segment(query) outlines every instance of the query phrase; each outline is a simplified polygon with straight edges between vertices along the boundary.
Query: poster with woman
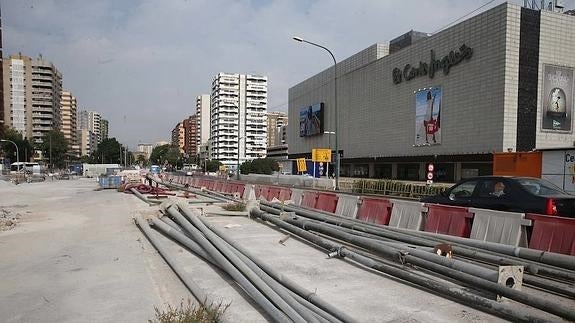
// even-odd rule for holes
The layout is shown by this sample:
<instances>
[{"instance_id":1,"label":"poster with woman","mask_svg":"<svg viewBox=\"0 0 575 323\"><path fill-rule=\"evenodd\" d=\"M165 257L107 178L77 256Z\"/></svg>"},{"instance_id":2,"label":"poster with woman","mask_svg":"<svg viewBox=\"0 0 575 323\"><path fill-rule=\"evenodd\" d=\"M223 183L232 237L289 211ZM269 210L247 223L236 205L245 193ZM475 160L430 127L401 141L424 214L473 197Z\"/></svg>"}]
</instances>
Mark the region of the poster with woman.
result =
<instances>
[{"instance_id":1,"label":"poster with woman","mask_svg":"<svg viewBox=\"0 0 575 323\"><path fill-rule=\"evenodd\" d=\"M420 90L415 93L416 104L415 119L415 146L421 146L441 144L441 122L440 124L441 114L442 91L441 87L433 87Z\"/></svg>"}]
</instances>

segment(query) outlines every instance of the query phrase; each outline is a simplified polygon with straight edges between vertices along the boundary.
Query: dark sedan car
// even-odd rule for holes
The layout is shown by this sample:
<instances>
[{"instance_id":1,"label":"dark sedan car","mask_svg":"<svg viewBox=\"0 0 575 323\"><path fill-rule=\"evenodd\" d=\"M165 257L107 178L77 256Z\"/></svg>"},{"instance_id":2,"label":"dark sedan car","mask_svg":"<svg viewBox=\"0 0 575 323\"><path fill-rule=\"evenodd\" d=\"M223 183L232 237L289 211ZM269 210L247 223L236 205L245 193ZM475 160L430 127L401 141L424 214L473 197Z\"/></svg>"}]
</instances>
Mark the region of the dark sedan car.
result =
<instances>
[{"instance_id":1,"label":"dark sedan car","mask_svg":"<svg viewBox=\"0 0 575 323\"><path fill-rule=\"evenodd\" d=\"M434 196L421 198L421 202L458 206L491 209L505 211L555 215L566 217L575 217L575 196L568 193L548 181L539 178L521 177L487 176L462 180L441 194Z\"/></svg>"}]
</instances>

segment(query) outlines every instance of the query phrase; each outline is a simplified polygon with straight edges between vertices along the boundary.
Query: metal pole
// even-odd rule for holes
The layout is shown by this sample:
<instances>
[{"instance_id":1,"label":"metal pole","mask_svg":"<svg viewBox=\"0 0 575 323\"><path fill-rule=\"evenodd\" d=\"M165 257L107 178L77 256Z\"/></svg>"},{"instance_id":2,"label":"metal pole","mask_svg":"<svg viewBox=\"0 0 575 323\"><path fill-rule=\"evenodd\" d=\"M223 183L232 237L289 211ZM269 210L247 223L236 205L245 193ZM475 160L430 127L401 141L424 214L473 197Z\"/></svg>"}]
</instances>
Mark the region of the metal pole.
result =
<instances>
[{"instance_id":1,"label":"metal pole","mask_svg":"<svg viewBox=\"0 0 575 323\"><path fill-rule=\"evenodd\" d=\"M335 173L336 179L335 186L335 190L339 190L339 183L340 161L338 141L338 119L337 96L337 62L335 57L331 51L327 48L323 46L306 40L299 37L293 37L294 40L301 42L307 43L314 46L321 48L327 51L331 56L333 60L334 64L333 68L334 70L334 108L335 130L335 149L336 153L335 168Z\"/></svg>"}]
</instances>

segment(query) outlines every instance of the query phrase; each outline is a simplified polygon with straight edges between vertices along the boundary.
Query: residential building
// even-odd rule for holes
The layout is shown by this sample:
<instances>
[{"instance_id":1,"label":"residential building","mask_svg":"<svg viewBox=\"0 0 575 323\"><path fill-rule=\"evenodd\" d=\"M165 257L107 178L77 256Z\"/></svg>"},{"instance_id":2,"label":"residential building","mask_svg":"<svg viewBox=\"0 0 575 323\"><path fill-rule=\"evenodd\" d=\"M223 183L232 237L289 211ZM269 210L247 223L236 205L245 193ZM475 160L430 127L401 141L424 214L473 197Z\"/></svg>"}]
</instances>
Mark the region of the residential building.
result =
<instances>
[{"instance_id":1,"label":"residential building","mask_svg":"<svg viewBox=\"0 0 575 323\"><path fill-rule=\"evenodd\" d=\"M196 98L196 108L197 130L198 134L197 139L197 145L198 147L203 144L207 144L209 140L210 136L210 127L211 129L210 120L210 94L202 94Z\"/></svg>"},{"instance_id":2,"label":"residential building","mask_svg":"<svg viewBox=\"0 0 575 323\"><path fill-rule=\"evenodd\" d=\"M198 141L198 124L196 115L193 115L182 121L184 131L184 154L188 157L194 157L197 155Z\"/></svg>"},{"instance_id":3,"label":"residential building","mask_svg":"<svg viewBox=\"0 0 575 323\"><path fill-rule=\"evenodd\" d=\"M108 139L109 135L108 133L109 131L109 124L108 120L104 119L101 119L100 127L101 137L101 141Z\"/></svg>"},{"instance_id":4,"label":"residential building","mask_svg":"<svg viewBox=\"0 0 575 323\"><path fill-rule=\"evenodd\" d=\"M179 148L180 153L184 153L185 137L185 128L184 130L183 122L178 122L177 124L172 131L172 139L171 144Z\"/></svg>"},{"instance_id":5,"label":"residential building","mask_svg":"<svg viewBox=\"0 0 575 323\"><path fill-rule=\"evenodd\" d=\"M98 140L98 136L90 130L86 129L78 129L78 133L79 145L81 156L88 156L97 150ZM106 162L101 160L100 160L100 162Z\"/></svg>"},{"instance_id":6,"label":"residential building","mask_svg":"<svg viewBox=\"0 0 575 323\"><path fill-rule=\"evenodd\" d=\"M4 109L4 124L20 132L24 137L28 139L36 146L42 143L42 139L47 132L60 127L60 107L62 87L62 74L52 63L45 60L40 56L34 59L19 53L3 60L3 75Z\"/></svg>"},{"instance_id":7,"label":"residential building","mask_svg":"<svg viewBox=\"0 0 575 323\"><path fill-rule=\"evenodd\" d=\"M101 123L102 117L98 112L94 111L90 111L82 110L78 115L78 129L86 129L92 132L96 137L99 144L102 140Z\"/></svg>"},{"instance_id":8,"label":"residential building","mask_svg":"<svg viewBox=\"0 0 575 323\"><path fill-rule=\"evenodd\" d=\"M71 92L67 91L62 91L60 104L61 106L60 117L61 115L61 125L60 129L68 143L70 156L80 157L80 153L77 135L77 101L75 96L73 96Z\"/></svg>"},{"instance_id":9,"label":"residential building","mask_svg":"<svg viewBox=\"0 0 575 323\"><path fill-rule=\"evenodd\" d=\"M313 148L334 148L337 135L342 176L387 178L407 180L425 180L429 163L434 165L434 181L454 182L462 178L492 174L494 153L510 151L523 152L539 149L573 147L575 136L573 129L575 62L575 16L544 10L535 10L506 2L448 27L434 34L409 33L390 44L376 44L338 63L335 74L333 66L289 88L289 158L310 158ZM333 75L337 75L337 99L334 94ZM335 124L336 110L339 117Z\"/></svg>"},{"instance_id":10,"label":"residential building","mask_svg":"<svg viewBox=\"0 0 575 323\"><path fill-rule=\"evenodd\" d=\"M266 157L267 135L267 77L263 76L247 74L235 74L219 73L214 78L212 83L211 106L210 159L218 160L231 169L235 169L237 164L249 160Z\"/></svg>"},{"instance_id":11,"label":"residential building","mask_svg":"<svg viewBox=\"0 0 575 323\"><path fill-rule=\"evenodd\" d=\"M287 126L288 122L288 118L286 113L282 112L268 112L267 117L267 128L268 134L267 143L267 147L272 147L281 144L281 135L280 131L282 126Z\"/></svg>"},{"instance_id":12,"label":"residential building","mask_svg":"<svg viewBox=\"0 0 575 323\"><path fill-rule=\"evenodd\" d=\"M149 159L153 150L154 146L152 144L146 143L139 143L137 147L137 151L141 154L142 152L146 159Z\"/></svg>"}]
</instances>

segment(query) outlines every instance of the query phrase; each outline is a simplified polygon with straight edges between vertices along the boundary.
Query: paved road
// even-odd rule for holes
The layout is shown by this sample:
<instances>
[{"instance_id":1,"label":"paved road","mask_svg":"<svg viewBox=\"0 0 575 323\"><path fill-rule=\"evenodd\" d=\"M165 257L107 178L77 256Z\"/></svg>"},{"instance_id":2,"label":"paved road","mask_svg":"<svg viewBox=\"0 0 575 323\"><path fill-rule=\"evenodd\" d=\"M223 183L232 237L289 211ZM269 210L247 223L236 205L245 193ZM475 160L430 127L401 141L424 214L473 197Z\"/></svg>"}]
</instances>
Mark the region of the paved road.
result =
<instances>
[{"instance_id":1,"label":"paved road","mask_svg":"<svg viewBox=\"0 0 575 323\"><path fill-rule=\"evenodd\" d=\"M169 268L151 247L131 220L134 213L144 211L144 204L127 195L112 191L94 191L96 184L94 179L75 180L25 184L12 186L0 181L0 207L22 214L22 221L15 229L0 233L0 322L144 322L154 317L154 306L160 306L166 303L177 304L183 298L188 298L189 294Z\"/></svg>"}]
</instances>

